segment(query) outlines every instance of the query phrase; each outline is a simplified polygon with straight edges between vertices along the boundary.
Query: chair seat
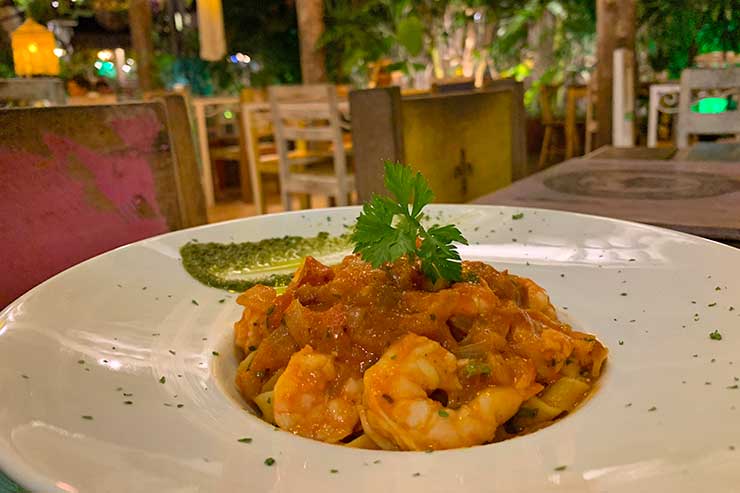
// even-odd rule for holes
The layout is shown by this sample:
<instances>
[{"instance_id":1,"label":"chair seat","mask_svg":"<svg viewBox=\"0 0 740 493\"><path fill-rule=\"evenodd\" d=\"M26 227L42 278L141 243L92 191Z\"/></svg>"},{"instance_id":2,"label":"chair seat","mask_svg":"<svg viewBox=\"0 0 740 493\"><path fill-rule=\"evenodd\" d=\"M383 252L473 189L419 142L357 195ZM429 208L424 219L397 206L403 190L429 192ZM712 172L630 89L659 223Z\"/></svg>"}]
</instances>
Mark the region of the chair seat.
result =
<instances>
[{"instance_id":1,"label":"chair seat","mask_svg":"<svg viewBox=\"0 0 740 493\"><path fill-rule=\"evenodd\" d=\"M211 160L216 161L239 161L241 158L241 149L239 145L230 145L228 146L210 147L209 152Z\"/></svg>"}]
</instances>

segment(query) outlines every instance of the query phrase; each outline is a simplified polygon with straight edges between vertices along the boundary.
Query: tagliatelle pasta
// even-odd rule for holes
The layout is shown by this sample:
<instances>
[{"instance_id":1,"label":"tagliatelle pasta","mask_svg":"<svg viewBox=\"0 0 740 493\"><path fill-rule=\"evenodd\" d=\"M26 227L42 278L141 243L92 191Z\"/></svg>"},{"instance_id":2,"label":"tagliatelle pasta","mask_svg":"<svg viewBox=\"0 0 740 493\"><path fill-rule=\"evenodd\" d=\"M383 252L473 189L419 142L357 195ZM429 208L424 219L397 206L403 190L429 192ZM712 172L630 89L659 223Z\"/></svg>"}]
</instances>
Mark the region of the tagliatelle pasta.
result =
<instances>
[{"instance_id":1,"label":"tagliatelle pasta","mask_svg":"<svg viewBox=\"0 0 740 493\"><path fill-rule=\"evenodd\" d=\"M242 318L235 325L235 345L245 354L235 380L240 391L266 421L301 436L352 447L400 450L431 450L471 446L498 441L537 430L573 410L587 396L599 376L608 351L593 335L575 331L559 320L546 292L532 280L501 272L482 262L463 262L462 282L429 281L416 262L403 258L375 269L357 256L348 256L338 266L328 267L307 256L283 295L266 286L254 286L236 300L245 307Z\"/></svg>"}]
</instances>

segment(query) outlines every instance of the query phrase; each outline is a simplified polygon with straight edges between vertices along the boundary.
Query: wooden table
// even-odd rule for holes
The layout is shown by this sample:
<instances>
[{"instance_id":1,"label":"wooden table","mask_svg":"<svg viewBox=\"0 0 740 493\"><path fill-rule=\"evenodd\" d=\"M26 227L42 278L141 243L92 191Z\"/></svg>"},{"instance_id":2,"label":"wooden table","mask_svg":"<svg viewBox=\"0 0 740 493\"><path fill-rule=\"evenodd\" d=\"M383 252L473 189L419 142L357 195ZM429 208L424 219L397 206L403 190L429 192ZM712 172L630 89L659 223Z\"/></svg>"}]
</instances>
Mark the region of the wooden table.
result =
<instances>
[{"instance_id":1,"label":"wooden table","mask_svg":"<svg viewBox=\"0 0 740 493\"><path fill-rule=\"evenodd\" d=\"M594 159L639 160L666 160L670 159L678 161L721 161L733 163L740 163L740 142L699 142L689 148L678 150L673 146L649 147L622 147L604 146L589 153L583 158Z\"/></svg>"},{"instance_id":2,"label":"wooden table","mask_svg":"<svg viewBox=\"0 0 740 493\"><path fill-rule=\"evenodd\" d=\"M586 213L652 224L724 241L740 241L740 163L720 161L626 160L582 158L570 160L533 175L496 192L476 199L474 203L533 207Z\"/></svg>"}]
</instances>

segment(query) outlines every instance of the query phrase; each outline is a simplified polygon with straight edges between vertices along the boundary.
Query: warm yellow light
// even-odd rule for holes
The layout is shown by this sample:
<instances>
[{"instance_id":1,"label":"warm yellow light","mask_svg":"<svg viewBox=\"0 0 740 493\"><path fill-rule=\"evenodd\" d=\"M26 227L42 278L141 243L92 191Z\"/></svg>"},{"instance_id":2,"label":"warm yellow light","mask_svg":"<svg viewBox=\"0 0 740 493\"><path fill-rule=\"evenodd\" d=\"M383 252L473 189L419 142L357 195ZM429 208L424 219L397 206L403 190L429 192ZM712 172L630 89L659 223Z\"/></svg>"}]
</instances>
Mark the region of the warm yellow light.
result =
<instances>
[{"instance_id":1,"label":"warm yellow light","mask_svg":"<svg viewBox=\"0 0 740 493\"><path fill-rule=\"evenodd\" d=\"M66 50L62 48L54 48L53 52L55 56L60 57L64 56L66 54Z\"/></svg>"},{"instance_id":2,"label":"warm yellow light","mask_svg":"<svg viewBox=\"0 0 740 493\"><path fill-rule=\"evenodd\" d=\"M107 50L100 50L97 54L97 58L104 61L110 61L113 57L113 53L111 50L105 49Z\"/></svg>"},{"instance_id":3,"label":"warm yellow light","mask_svg":"<svg viewBox=\"0 0 740 493\"><path fill-rule=\"evenodd\" d=\"M59 75L59 59L55 54L55 42L54 35L43 26L35 22L32 18L27 18L25 22L12 33L11 38L15 73L19 76L46 75Z\"/></svg>"}]
</instances>

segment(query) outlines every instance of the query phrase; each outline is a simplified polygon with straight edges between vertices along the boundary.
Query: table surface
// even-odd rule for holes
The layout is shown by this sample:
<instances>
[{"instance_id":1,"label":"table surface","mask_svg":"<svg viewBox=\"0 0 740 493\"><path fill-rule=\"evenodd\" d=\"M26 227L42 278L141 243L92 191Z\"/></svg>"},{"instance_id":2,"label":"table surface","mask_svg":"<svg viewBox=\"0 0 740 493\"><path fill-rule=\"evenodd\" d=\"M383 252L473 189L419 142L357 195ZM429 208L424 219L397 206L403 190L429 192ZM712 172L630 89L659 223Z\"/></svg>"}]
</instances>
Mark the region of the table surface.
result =
<instances>
[{"instance_id":1,"label":"table surface","mask_svg":"<svg viewBox=\"0 0 740 493\"><path fill-rule=\"evenodd\" d=\"M526 178L498 191L476 199L473 203L534 207L592 214L657 225L723 241L740 241L740 162L712 161L631 160L583 158L569 160Z\"/></svg>"},{"instance_id":2,"label":"table surface","mask_svg":"<svg viewBox=\"0 0 740 493\"><path fill-rule=\"evenodd\" d=\"M624 147L604 146L589 153L583 158L594 159L648 160L664 160L671 159L679 161L723 161L740 163L740 142L699 142L692 146L684 149L677 149L673 146L649 147Z\"/></svg>"}]
</instances>

